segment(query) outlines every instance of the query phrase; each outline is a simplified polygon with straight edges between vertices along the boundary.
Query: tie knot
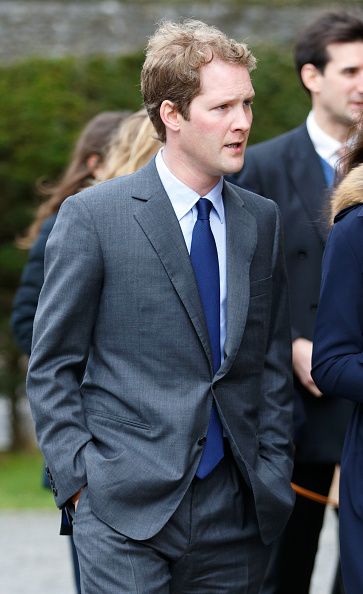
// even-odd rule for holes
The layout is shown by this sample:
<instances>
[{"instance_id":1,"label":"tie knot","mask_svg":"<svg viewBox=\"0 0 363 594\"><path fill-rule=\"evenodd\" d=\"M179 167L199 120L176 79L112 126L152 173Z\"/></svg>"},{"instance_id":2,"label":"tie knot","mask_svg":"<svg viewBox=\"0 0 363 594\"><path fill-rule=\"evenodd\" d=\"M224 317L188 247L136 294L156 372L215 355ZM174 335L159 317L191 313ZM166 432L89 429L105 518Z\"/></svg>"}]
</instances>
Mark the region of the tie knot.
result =
<instances>
[{"instance_id":1,"label":"tie knot","mask_svg":"<svg viewBox=\"0 0 363 594\"><path fill-rule=\"evenodd\" d=\"M209 220L211 210L213 205L211 201L208 199L204 198L200 198L196 204L198 212L198 219L201 220Z\"/></svg>"}]
</instances>

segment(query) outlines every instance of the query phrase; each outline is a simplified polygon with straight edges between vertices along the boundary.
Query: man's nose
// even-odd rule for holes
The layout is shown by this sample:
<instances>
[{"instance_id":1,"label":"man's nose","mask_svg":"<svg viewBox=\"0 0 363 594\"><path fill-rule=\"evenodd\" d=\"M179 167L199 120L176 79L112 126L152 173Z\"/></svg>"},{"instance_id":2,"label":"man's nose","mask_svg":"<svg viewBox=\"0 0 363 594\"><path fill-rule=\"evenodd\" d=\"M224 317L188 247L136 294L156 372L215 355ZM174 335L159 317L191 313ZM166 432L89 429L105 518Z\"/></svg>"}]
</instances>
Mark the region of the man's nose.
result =
<instances>
[{"instance_id":1,"label":"man's nose","mask_svg":"<svg viewBox=\"0 0 363 594\"><path fill-rule=\"evenodd\" d=\"M363 95L363 70L362 68L358 76L357 81L357 89L359 93Z\"/></svg>"},{"instance_id":2,"label":"man's nose","mask_svg":"<svg viewBox=\"0 0 363 594\"><path fill-rule=\"evenodd\" d=\"M246 132L250 129L252 121L251 107L241 106L236 111L235 117L234 119L233 126L235 130L241 130Z\"/></svg>"}]
</instances>

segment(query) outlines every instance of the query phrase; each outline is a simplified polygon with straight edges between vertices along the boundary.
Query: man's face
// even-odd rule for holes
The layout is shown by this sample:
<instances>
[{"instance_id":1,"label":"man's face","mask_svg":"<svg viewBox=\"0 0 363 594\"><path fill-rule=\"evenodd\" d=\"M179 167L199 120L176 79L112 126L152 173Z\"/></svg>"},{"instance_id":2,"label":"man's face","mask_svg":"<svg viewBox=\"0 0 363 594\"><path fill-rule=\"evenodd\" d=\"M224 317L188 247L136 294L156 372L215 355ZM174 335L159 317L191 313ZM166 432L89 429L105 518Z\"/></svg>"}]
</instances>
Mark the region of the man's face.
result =
<instances>
[{"instance_id":1,"label":"man's face","mask_svg":"<svg viewBox=\"0 0 363 594\"><path fill-rule=\"evenodd\" d=\"M227 63L214 58L210 63L201 68L201 91L192 101L190 105L189 121L180 116L179 155L184 167L184 174L188 173L193 178L198 177L208 183L208 179L212 182L222 175L238 171L242 168L245 149L252 121L252 112L251 108L254 92L248 71L245 66Z\"/></svg>"},{"instance_id":2,"label":"man's face","mask_svg":"<svg viewBox=\"0 0 363 594\"><path fill-rule=\"evenodd\" d=\"M350 128L354 123L358 121L363 111L363 41L343 43L335 43L327 46L327 51L330 59L326 65L324 72L319 74L317 81L318 87L318 93L316 96L316 107L322 111L327 119L333 124L343 125Z\"/></svg>"}]
</instances>

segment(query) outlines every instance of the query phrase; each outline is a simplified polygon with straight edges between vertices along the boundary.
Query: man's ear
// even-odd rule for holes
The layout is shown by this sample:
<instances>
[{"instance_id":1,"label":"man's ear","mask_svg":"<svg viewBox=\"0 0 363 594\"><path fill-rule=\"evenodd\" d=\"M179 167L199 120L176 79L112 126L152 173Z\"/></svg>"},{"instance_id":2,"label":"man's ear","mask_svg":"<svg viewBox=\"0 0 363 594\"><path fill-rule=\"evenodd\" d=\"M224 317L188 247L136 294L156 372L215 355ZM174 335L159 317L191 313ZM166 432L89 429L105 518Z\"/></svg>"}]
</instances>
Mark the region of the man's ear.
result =
<instances>
[{"instance_id":1,"label":"man's ear","mask_svg":"<svg viewBox=\"0 0 363 594\"><path fill-rule=\"evenodd\" d=\"M166 128L174 132L178 132L180 125L180 121L181 115L172 101L168 100L164 100L160 107L160 116Z\"/></svg>"},{"instance_id":2,"label":"man's ear","mask_svg":"<svg viewBox=\"0 0 363 594\"><path fill-rule=\"evenodd\" d=\"M309 64L304 64L301 70L301 78L306 88L312 93L319 93L321 89L321 83L323 75L321 71L316 68L313 64L307 63Z\"/></svg>"}]
</instances>

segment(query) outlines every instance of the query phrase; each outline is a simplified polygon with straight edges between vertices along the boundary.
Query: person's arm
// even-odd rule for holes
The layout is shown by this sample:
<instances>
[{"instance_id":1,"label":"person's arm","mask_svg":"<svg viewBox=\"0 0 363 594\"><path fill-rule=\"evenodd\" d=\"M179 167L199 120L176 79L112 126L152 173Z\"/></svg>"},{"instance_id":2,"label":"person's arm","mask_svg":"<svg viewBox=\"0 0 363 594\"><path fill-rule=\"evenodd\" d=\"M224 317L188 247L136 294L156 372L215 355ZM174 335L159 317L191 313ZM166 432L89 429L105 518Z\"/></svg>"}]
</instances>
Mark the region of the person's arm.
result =
<instances>
[{"instance_id":1,"label":"person's arm","mask_svg":"<svg viewBox=\"0 0 363 594\"><path fill-rule=\"evenodd\" d=\"M29 252L29 257L22 274L19 286L16 292L13 304L11 318L11 325L14 337L18 346L25 354L30 355L32 339L34 318L38 303L39 296L44 280L44 253L47 240L56 218L52 217L44 223L37 239Z\"/></svg>"},{"instance_id":2,"label":"person's arm","mask_svg":"<svg viewBox=\"0 0 363 594\"><path fill-rule=\"evenodd\" d=\"M80 387L88 356L103 280L103 261L98 236L88 209L79 195L67 200L60 209L55 225L47 243L45 255L45 278L34 323L34 334L27 381L27 389L40 446L48 467L51 485L58 506L62 506L78 492L87 482L84 449L92 437L86 426L80 391Z\"/></svg>"},{"instance_id":3,"label":"person's arm","mask_svg":"<svg viewBox=\"0 0 363 594\"><path fill-rule=\"evenodd\" d=\"M363 402L363 271L362 267L363 231L363 217L356 217L352 222L349 233L342 228L342 222L338 222L333 228L328 240L324 256L321 292L316 322L313 353L313 367L312 374L315 381L324 394L341 397Z\"/></svg>"},{"instance_id":4,"label":"person's arm","mask_svg":"<svg viewBox=\"0 0 363 594\"><path fill-rule=\"evenodd\" d=\"M291 342L287 280L286 276L278 209L275 204L276 214L276 225L274 246L272 256L272 300L268 338L265 354L264 368L262 382L262 398L259 419L259 437L260 447L259 452L260 458L269 468L269 478L272 488L275 475L289 482L292 471L293 447L292 443L293 409L292 384Z\"/></svg>"}]
</instances>

